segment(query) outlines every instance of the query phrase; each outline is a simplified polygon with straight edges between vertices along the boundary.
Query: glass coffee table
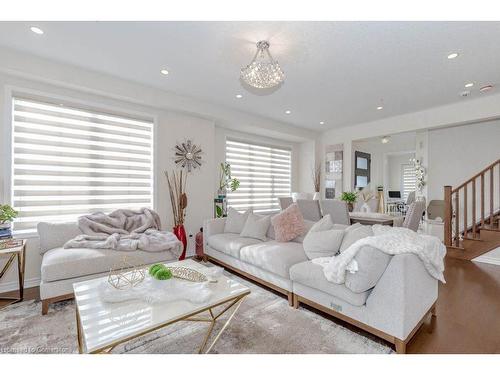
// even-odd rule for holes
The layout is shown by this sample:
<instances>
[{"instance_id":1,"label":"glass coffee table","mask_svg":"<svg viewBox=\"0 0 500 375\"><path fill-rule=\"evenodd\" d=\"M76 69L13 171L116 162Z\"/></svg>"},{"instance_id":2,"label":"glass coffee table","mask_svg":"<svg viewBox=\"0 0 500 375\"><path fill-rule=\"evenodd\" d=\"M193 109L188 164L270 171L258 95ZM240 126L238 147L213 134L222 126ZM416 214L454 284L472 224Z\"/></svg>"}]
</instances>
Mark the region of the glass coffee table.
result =
<instances>
[{"instance_id":1,"label":"glass coffee table","mask_svg":"<svg viewBox=\"0 0 500 375\"><path fill-rule=\"evenodd\" d=\"M80 353L109 353L119 344L181 321L194 321L209 325L204 337L200 339L201 343L198 353L208 353L213 347L234 316L246 296L250 294L250 289L242 284L223 275L207 285L213 293L207 302L198 304L183 300L167 302L151 303L140 300L135 300L113 303L104 302L100 297L99 288L102 283L107 281L107 277L102 277L95 279L73 284L75 298L78 345ZM190 259L167 264L167 266L180 266L194 269L202 273L207 267ZM221 329L213 340L209 343L212 332L219 319L228 316Z\"/></svg>"}]
</instances>

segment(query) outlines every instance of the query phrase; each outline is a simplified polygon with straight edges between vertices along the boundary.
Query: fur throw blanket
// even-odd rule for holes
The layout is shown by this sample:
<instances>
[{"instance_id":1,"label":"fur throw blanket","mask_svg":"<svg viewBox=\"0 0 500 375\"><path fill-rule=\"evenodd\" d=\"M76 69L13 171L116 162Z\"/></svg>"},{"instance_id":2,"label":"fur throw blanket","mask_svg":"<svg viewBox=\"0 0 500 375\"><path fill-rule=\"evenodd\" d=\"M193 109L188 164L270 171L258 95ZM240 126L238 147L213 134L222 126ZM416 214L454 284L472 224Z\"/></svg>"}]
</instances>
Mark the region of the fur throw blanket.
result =
<instances>
[{"instance_id":1,"label":"fur throw blanket","mask_svg":"<svg viewBox=\"0 0 500 375\"><path fill-rule=\"evenodd\" d=\"M180 255L181 251L181 243L173 233L160 230L161 226L159 215L155 212L147 208L143 208L139 210L118 209L108 215L101 212L83 216L78 219L78 225L83 234L67 242L64 246L66 248L82 248L111 249L121 251L130 251L141 250L151 252L157 252L169 250L174 251L176 255Z\"/></svg>"},{"instance_id":2,"label":"fur throw blanket","mask_svg":"<svg viewBox=\"0 0 500 375\"><path fill-rule=\"evenodd\" d=\"M371 246L385 253L392 255L403 254L408 253L417 255L423 263L426 269L431 276L445 283L443 272L444 270L444 258L446 254L446 248L438 238L433 236L419 234L406 228L374 225L373 230L374 236L365 237L357 241L338 255L333 257L326 257L314 259L314 263L322 265L325 276L329 281L337 284L341 284L345 282L345 275L346 271L357 269L354 258L359 250L366 245Z\"/></svg>"}]
</instances>

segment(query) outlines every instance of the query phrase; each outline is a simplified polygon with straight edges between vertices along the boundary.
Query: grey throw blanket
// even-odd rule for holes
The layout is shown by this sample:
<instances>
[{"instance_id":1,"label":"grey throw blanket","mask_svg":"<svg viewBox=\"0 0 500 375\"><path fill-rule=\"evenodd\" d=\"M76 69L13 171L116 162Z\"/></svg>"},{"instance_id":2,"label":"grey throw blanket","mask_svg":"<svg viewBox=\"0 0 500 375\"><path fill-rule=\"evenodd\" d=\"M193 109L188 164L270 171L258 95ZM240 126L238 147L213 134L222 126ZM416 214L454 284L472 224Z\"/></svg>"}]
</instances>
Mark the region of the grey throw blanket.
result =
<instances>
[{"instance_id":1,"label":"grey throw blanket","mask_svg":"<svg viewBox=\"0 0 500 375\"><path fill-rule=\"evenodd\" d=\"M171 250L176 256L180 256L182 244L172 232L161 231L161 224L160 219L157 213L147 208L143 208L139 210L118 209L108 215L101 212L83 216L78 219L78 225L83 234L67 242L64 246L66 248L84 248L111 249L121 251L130 251L141 250L151 252L157 252Z\"/></svg>"}]
</instances>

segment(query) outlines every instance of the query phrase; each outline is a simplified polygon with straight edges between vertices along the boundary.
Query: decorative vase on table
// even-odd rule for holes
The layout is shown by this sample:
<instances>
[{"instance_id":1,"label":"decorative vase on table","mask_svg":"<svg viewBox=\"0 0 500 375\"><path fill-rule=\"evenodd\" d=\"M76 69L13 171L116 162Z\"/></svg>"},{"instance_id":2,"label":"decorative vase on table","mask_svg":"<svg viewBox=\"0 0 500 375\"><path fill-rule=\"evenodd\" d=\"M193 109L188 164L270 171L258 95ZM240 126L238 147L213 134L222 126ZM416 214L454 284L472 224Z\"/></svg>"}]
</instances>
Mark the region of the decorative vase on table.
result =
<instances>
[{"instance_id":1,"label":"decorative vase on table","mask_svg":"<svg viewBox=\"0 0 500 375\"><path fill-rule=\"evenodd\" d=\"M179 258L179 260L184 260L186 256L187 243L187 239L186 232L183 224L180 225L177 225L173 227L173 232L175 236L180 240L183 245L183 250Z\"/></svg>"}]
</instances>

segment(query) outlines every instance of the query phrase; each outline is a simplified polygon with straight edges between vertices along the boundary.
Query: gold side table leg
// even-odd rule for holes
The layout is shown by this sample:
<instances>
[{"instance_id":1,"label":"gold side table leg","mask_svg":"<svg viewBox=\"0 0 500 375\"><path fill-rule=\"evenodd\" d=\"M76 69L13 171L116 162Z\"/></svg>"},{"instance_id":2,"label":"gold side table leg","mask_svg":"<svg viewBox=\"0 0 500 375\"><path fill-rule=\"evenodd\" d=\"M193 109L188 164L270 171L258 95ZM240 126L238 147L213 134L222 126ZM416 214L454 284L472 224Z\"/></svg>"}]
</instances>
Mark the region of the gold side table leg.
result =
<instances>
[{"instance_id":1,"label":"gold side table leg","mask_svg":"<svg viewBox=\"0 0 500 375\"><path fill-rule=\"evenodd\" d=\"M18 276L19 292L18 297L0 297L0 300L10 301L10 303L4 307L8 306L8 305L20 302L23 300L24 294L24 275L25 263L24 259L25 247L24 245L22 251L17 253L11 254L8 260L0 272L0 280L4 276L12 264L14 260L17 256L18 270Z\"/></svg>"}]
</instances>

